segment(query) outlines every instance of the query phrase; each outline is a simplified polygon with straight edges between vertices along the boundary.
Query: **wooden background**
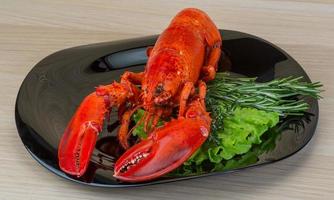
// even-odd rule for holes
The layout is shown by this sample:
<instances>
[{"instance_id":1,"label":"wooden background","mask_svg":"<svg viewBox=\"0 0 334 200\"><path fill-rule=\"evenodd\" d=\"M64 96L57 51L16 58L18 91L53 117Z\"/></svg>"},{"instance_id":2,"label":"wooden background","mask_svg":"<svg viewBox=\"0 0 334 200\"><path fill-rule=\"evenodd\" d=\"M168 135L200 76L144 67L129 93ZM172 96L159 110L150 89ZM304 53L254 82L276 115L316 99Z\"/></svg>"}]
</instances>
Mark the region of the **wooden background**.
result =
<instances>
[{"instance_id":1,"label":"wooden background","mask_svg":"<svg viewBox=\"0 0 334 200\"><path fill-rule=\"evenodd\" d=\"M24 1L0 0L0 84L0 200L27 199L74 199L79 200L96 199L241 199L332 199L334 186L334 119L334 2L330 0L260 0L248 1L242 0L220 1L164 1L160 0L142 1L98 1L92 0L60 1ZM276 164L226 175L209 177L175 183L128 189L102 189L84 186L64 180L52 174L32 159L23 146L18 136L14 119L14 103L21 82L34 65L44 57L56 51L69 47L80 45L142 36L160 33L178 11L186 7L195 7L203 9L211 16L219 28L236 30L253 34L270 41L284 49L300 63L314 81L320 81L325 84L324 99L320 101L320 119L316 135L303 150L294 156Z\"/></svg>"}]
</instances>

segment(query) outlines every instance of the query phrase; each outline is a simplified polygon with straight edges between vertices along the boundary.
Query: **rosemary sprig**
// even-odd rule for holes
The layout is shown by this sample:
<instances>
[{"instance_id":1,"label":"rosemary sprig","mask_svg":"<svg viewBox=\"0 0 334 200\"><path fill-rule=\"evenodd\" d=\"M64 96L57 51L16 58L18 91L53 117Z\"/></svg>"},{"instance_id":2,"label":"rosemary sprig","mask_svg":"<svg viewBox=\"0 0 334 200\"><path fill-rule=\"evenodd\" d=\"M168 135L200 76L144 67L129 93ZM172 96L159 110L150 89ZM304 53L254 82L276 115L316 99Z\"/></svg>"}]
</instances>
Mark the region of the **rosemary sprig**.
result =
<instances>
[{"instance_id":1,"label":"rosemary sprig","mask_svg":"<svg viewBox=\"0 0 334 200\"><path fill-rule=\"evenodd\" d=\"M208 84L208 90L206 100L207 105L213 116L214 121L212 125L213 130L218 129L222 127L222 119L232 113L235 107L239 106L242 107L253 107L262 110L276 112L280 114L280 116L285 117L291 115L302 115L310 106L304 101L304 97L308 96L317 99L321 98L320 94L322 85L320 82L311 83L302 81L303 77L289 77L272 80L273 81L262 83L256 82L256 78L239 78L233 77L227 73L217 73L216 78Z\"/></svg>"}]
</instances>

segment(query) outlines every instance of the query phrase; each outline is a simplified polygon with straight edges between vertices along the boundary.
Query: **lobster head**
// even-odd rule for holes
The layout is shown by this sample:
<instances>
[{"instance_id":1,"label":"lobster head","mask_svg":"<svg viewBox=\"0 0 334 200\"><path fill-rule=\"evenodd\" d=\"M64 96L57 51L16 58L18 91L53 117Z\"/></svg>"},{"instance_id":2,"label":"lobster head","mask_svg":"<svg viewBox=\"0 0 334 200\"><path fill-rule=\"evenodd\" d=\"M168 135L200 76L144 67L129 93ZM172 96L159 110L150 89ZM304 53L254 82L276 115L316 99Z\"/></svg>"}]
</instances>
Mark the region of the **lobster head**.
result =
<instances>
[{"instance_id":1,"label":"lobster head","mask_svg":"<svg viewBox=\"0 0 334 200\"><path fill-rule=\"evenodd\" d=\"M155 106L170 106L176 103L176 98L172 98L177 94L180 89L180 86L187 80L184 74L187 68L183 57L181 57L179 53L175 52L175 50L168 49L164 49L157 52L154 50L147 64L144 81L142 85L143 93L143 98L144 106L145 110L149 110Z\"/></svg>"}]
</instances>

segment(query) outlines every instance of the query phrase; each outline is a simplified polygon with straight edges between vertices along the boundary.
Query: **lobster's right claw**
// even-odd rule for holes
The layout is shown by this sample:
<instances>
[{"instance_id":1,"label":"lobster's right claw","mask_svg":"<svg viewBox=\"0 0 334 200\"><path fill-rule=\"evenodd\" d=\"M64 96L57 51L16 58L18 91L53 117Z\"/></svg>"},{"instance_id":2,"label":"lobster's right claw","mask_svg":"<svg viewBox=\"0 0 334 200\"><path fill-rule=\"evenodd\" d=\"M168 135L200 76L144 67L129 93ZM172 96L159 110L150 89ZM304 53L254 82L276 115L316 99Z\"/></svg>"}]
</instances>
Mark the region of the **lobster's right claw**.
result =
<instances>
[{"instance_id":1,"label":"lobster's right claw","mask_svg":"<svg viewBox=\"0 0 334 200\"><path fill-rule=\"evenodd\" d=\"M83 102L80 105L67 127L62 137L59 145L58 152L59 165L61 169L67 173L72 175L79 176L83 175L87 168L89 163L90 158L96 144L97 136L101 131L104 118L105 114L107 111L103 96L97 96L94 92L85 98Z\"/></svg>"},{"instance_id":2,"label":"lobster's right claw","mask_svg":"<svg viewBox=\"0 0 334 200\"><path fill-rule=\"evenodd\" d=\"M177 168L191 156L204 142L207 138L210 130L210 125L204 121L199 119L179 119L170 122L152 132L150 137L133 146L120 157L115 164L114 177L123 181L130 182L139 182L151 180L159 177Z\"/></svg>"}]
</instances>

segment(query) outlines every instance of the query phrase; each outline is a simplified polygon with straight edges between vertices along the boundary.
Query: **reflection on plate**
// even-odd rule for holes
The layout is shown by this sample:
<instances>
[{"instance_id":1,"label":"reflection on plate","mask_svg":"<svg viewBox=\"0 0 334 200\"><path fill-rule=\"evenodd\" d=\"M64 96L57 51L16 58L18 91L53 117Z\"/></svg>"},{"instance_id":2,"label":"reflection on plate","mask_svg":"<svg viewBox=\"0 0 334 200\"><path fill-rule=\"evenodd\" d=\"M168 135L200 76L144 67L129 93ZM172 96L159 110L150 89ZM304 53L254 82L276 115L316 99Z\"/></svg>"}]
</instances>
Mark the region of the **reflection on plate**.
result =
<instances>
[{"instance_id":1,"label":"reflection on plate","mask_svg":"<svg viewBox=\"0 0 334 200\"><path fill-rule=\"evenodd\" d=\"M16 109L16 121L19 134L26 148L36 160L49 170L60 176L73 181L96 186L107 187L120 187L137 186L174 181L227 172L274 162L285 158L295 153L307 144L314 134L318 118L318 104L316 99L305 99L310 105L309 114L298 118L288 118L263 136L263 143L253 147L251 151L245 155L230 161L224 172L216 172L195 176L179 177L167 176L152 182L131 184L119 182L113 178L113 164L122 153L122 149L118 146L115 136L118 127L117 116L114 112L109 124L105 126L103 131L100 135L89 168L84 176L80 178L70 176L61 171L58 166L57 149L60 138L68 122L79 104L85 96L94 90L95 86L102 84L106 84L118 79L125 70L131 68L131 71L142 71L147 60L146 53L146 46L153 46L158 36L149 36L149 37L119 41L81 46L57 52L47 57L37 64L26 77L17 96ZM251 35L235 31L221 30L223 38L223 49L226 59L220 61L220 67L224 66L232 72L251 77L258 77L257 81L265 82L279 77L292 76L304 76L306 81L311 81L302 68L295 60L282 50L270 43Z\"/></svg>"}]
</instances>

